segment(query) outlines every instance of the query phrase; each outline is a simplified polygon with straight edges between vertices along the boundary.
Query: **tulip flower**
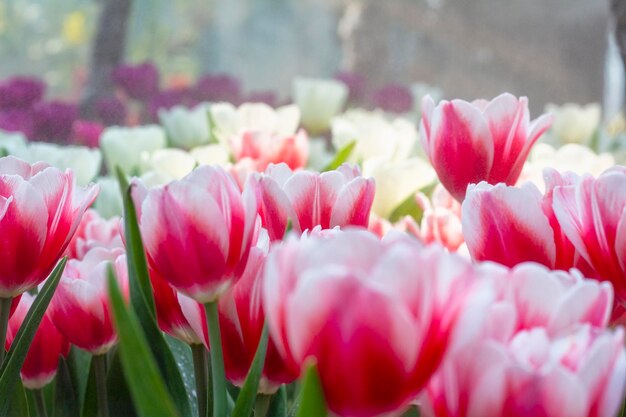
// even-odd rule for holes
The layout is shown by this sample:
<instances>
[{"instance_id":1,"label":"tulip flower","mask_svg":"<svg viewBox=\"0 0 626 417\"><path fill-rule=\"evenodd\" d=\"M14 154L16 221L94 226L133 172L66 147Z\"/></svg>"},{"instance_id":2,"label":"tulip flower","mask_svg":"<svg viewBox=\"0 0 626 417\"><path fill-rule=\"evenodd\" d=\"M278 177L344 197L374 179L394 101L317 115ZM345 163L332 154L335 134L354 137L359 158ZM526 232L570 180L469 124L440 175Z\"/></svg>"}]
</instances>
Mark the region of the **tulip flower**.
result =
<instances>
[{"instance_id":1,"label":"tulip flower","mask_svg":"<svg viewBox=\"0 0 626 417\"><path fill-rule=\"evenodd\" d=\"M72 132L72 125L78 119L79 111L77 104L55 100L47 102L40 102L34 105L32 113L33 117L33 131L31 139L65 142L68 140Z\"/></svg>"},{"instance_id":2,"label":"tulip flower","mask_svg":"<svg viewBox=\"0 0 626 417\"><path fill-rule=\"evenodd\" d=\"M513 186L519 177L526 159L532 146L551 125L551 116L544 115L529 123L528 100L524 97L519 99L505 92L489 102L483 101L467 102L462 100L442 101L436 106L429 95L422 100L422 119L420 127L420 135L423 147L438 175L441 182L457 200L461 201L465 198L466 189L469 184L485 181L492 185L502 182Z\"/></svg>"},{"instance_id":3,"label":"tulip flower","mask_svg":"<svg viewBox=\"0 0 626 417\"><path fill-rule=\"evenodd\" d=\"M539 327L519 332L508 340L479 339L447 358L440 370L431 380L420 402L424 415L428 417L471 417L534 416L566 417L615 416L620 408L626 381L626 352L624 348L624 333L622 327L612 331L601 328L587 326L551 339L544 328Z\"/></svg>"},{"instance_id":4,"label":"tulip flower","mask_svg":"<svg viewBox=\"0 0 626 417\"><path fill-rule=\"evenodd\" d=\"M158 110L159 118L165 129L168 135L169 142L175 146L187 149L208 143L210 139L210 131L208 111L209 111L207 104L201 104L190 110L182 106L175 106L168 110L162 109Z\"/></svg>"},{"instance_id":5,"label":"tulip flower","mask_svg":"<svg viewBox=\"0 0 626 417\"><path fill-rule=\"evenodd\" d=\"M108 249L112 249L116 247L123 247L121 232L121 221L120 217L114 217L110 219L105 219L94 209L87 210L82 218L77 230L69 244L67 250L67 255L72 259L82 259L93 247L103 247Z\"/></svg>"},{"instance_id":6,"label":"tulip flower","mask_svg":"<svg viewBox=\"0 0 626 417\"><path fill-rule=\"evenodd\" d=\"M463 234L471 256L476 260L491 260L511 267L525 261L534 261L553 269L568 269L576 266L585 272L589 271L588 267L572 245L571 240L564 236L554 214L551 203L553 190L563 184L575 183L576 179L573 175L560 175L554 171L546 171L547 191L543 196L534 184L526 183L518 188L500 184L493 186L484 182L469 187L462 209Z\"/></svg>"},{"instance_id":7,"label":"tulip flower","mask_svg":"<svg viewBox=\"0 0 626 417\"><path fill-rule=\"evenodd\" d=\"M69 261L50 304L50 312L52 320L61 333L74 345L95 355L105 354L117 341L117 334L114 328L107 284L108 268L112 264L116 276L124 293L128 295L128 277L125 252L123 248L108 249L101 247L95 247L88 252L81 261L76 259Z\"/></svg>"},{"instance_id":8,"label":"tulip flower","mask_svg":"<svg viewBox=\"0 0 626 417\"><path fill-rule=\"evenodd\" d=\"M69 355L70 345L65 337L61 334L52 321L48 310L43 317L28 350L25 360L20 373L24 386L29 389L40 389L52 381L56 374L60 357ZM27 293L22 295L18 305L9 322L6 344L6 349L9 349L35 298L36 297Z\"/></svg>"},{"instance_id":9,"label":"tulip flower","mask_svg":"<svg viewBox=\"0 0 626 417\"><path fill-rule=\"evenodd\" d=\"M115 172L115 167L118 166L128 174L137 174L141 173L141 169L142 157L144 153L150 153L166 147L166 138L165 133L160 127L153 125L129 128L119 127L112 127L105 129L100 138L100 146L105 159L106 166L109 173Z\"/></svg>"},{"instance_id":10,"label":"tulip flower","mask_svg":"<svg viewBox=\"0 0 626 417\"><path fill-rule=\"evenodd\" d=\"M341 112L347 102L349 90L342 82L330 79L315 79L299 77L293 80L292 93L294 102L299 108L302 113L302 126L312 135L320 135L329 129L332 118Z\"/></svg>"},{"instance_id":11,"label":"tulip flower","mask_svg":"<svg viewBox=\"0 0 626 417\"><path fill-rule=\"evenodd\" d=\"M557 144L584 144L589 142L600 125L602 112L601 106L597 103L591 103L584 106L572 103L567 103L560 106L551 103L546 106L546 111L554 114L554 122L549 132L549 137Z\"/></svg>"},{"instance_id":12,"label":"tulip flower","mask_svg":"<svg viewBox=\"0 0 626 417\"><path fill-rule=\"evenodd\" d=\"M563 233L572 243L575 248L589 264L597 278L611 282L615 289L617 301L623 305L626 301L626 167L616 166L602 174L596 179L589 175L585 175L576 183L564 184L554 189L553 199L554 213Z\"/></svg>"},{"instance_id":13,"label":"tulip flower","mask_svg":"<svg viewBox=\"0 0 626 417\"><path fill-rule=\"evenodd\" d=\"M452 251L456 251L465 241L463 236L461 218L461 205L439 184L434 191L431 199L422 193L416 194L416 200L423 213L420 228L416 230L416 234L425 243L440 242L443 246Z\"/></svg>"},{"instance_id":14,"label":"tulip flower","mask_svg":"<svg viewBox=\"0 0 626 417\"><path fill-rule=\"evenodd\" d=\"M96 197L98 189L94 186L84 189L75 186L73 173L69 170L64 173L44 163L36 163L32 165L13 157L0 158L0 231L4 238L0 244L0 297L5 298L13 297L35 287L47 277L65 250L78 226L84 212Z\"/></svg>"},{"instance_id":15,"label":"tulip flower","mask_svg":"<svg viewBox=\"0 0 626 417\"><path fill-rule=\"evenodd\" d=\"M130 97L134 99L144 101L149 99L159 92L159 74L158 70L154 64L150 62L145 62L137 65L120 65L114 70L111 76L114 83L120 88Z\"/></svg>"},{"instance_id":16,"label":"tulip flower","mask_svg":"<svg viewBox=\"0 0 626 417\"><path fill-rule=\"evenodd\" d=\"M39 79L32 77L14 77L0 83L0 109L5 110L28 109L30 108L42 99L46 89L46 84Z\"/></svg>"},{"instance_id":17,"label":"tulip flower","mask_svg":"<svg viewBox=\"0 0 626 417\"><path fill-rule=\"evenodd\" d=\"M165 184L173 180L179 180L191 172L196 165L194 157L187 152L183 150L175 148L166 148L157 150L148 155L144 154L142 160L142 172L141 179L144 184L149 187Z\"/></svg>"},{"instance_id":18,"label":"tulip flower","mask_svg":"<svg viewBox=\"0 0 626 417\"><path fill-rule=\"evenodd\" d=\"M229 174L219 167L201 166L181 180L148 190L138 181L133 181L133 195L138 209L140 226L150 266L176 289L202 303L215 301L238 277L244 268L256 229L255 225L257 217L254 184L249 183L242 194ZM164 222L170 225L166 228L162 227Z\"/></svg>"},{"instance_id":19,"label":"tulip flower","mask_svg":"<svg viewBox=\"0 0 626 417\"><path fill-rule=\"evenodd\" d=\"M43 161L61 170L72 169L78 185L85 186L89 184L97 175L100 171L102 162L102 156L99 149L93 149L83 146L64 146L51 143L39 142L31 142L27 146L15 148L11 154L30 163L34 163Z\"/></svg>"},{"instance_id":20,"label":"tulip flower","mask_svg":"<svg viewBox=\"0 0 626 417\"><path fill-rule=\"evenodd\" d=\"M256 177L259 183L259 209L264 227L266 228L272 241L282 239L289 220L295 232L300 233L306 230L310 230L319 225L324 229L340 226L353 225L367 227L370 209L373 201L375 188L374 181L361 176L359 169L344 165L338 169L320 174L316 172L306 171L293 171L285 164L269 165L265 173Z\"/></svg>"},{"instance_id":21,"label":"tulip flower","mask_svg":"<svg viewBox=\"0 0 626 417\"><path fill-rule=\"evenodd\" d=\"M110 176L105 176L96 178L96 182L100 190L97 198L93 206L103 218L111 218L117 216L121 216L123 213L123 204L122 197L117 180Z\"/></svg>"},{"instance_id":22,"label":"tulip flower","mask_svg":"<svg viewBox=\"0 0 626 417\"><path fill-rule=\"evenodd\" d=\"M464 339L482 319L484 310L491 297L489 286L483 286L470 263L435 246L424 247L415 239L404 237L380 240L370 232L353 230L326 236L312 235L299 240L292 236L272 250L266 263L263 288L264 306L271 335L283 357L303 367L312 360L316 363L324 395L329 408L335 415L361 417L398 414L412 401L436 369L452 341Z\"/></svg>"}]
</instances>

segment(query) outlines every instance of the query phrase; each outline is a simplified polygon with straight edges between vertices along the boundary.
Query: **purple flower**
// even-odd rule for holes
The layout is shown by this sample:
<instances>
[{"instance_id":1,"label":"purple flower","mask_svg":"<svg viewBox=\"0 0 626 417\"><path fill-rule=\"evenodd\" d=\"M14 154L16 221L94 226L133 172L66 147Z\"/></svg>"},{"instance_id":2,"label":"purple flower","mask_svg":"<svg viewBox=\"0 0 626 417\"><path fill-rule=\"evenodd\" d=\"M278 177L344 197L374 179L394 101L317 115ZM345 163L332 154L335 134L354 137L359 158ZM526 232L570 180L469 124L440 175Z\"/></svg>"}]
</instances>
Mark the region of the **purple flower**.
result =
<instances>
[{"instance_id":1,"label":"purple flower","mask_svg":"<svg viewBox=\"0 0 626 417\"><path fill-rule=\"evenodd\" d=\"M413 109L414 103L412 94L408 87L397 84L390 84L375 91L372 96L372 103L375 107L380 108L385 111L396 113L405 113L410 111Z\"/></svg>"},{"instance_id":2,"label":"purple flower","mask_svg":"<svg viewBox=\"0 0 626 417\"><path fill-rule=\"evenodd\" d=\"M335 75L335 79L344 83L349 91L348 102L353 104L362 103L366 95L366 91L367 85L365 77L361 74L348 72L340 72Z\"/></svg>"},{"instance_id":3,"label":"purple flower","mask_svg":"<svg viewBox=\"0 0 626 417\"><path fill-rule=\"evenodd\" d=\"M72 130L71 139L74 144L97 148L99 145L99 139L101 134L104 129L104 126L98 122L83 120L77 120L73 123Z\"/></svg>"},{"instance_id":4,"label":"purple flower","mask_svg":"<svg viewBox=\"0 0 626 417\"><path fill-rule=\"evenodd\" d=\"M11 132L22 132L26 137L31 138L33 134L33 118L31 110L6 110L4 111L0 111L0 130L3 130Z\"/></svg>"},{"instance_id":5,"label":"purple flower","mask_svg":"<svg viewBox=\"0 0 626 417\"><path fill-rule=\"evenodd\" d=\"M242 93L240 81L236 78L225 74L206 74L197 81L195 95L199 101L218 102L229 102L236 105L241 102Z\"/></svg>"},{"instance_id":6,"label":"purple flower","mask_svg":"<svg viewBox=\"0 0 626 417\"><path fill-rule=\"evenodd\" d=\"M198 102L192 97L192 93L186 88L175 88L162 91L153 97L150 101L148 108L148 112L151 122L158 122L158 109L169 109L175 106L180 105L188 107L192 107Z\"/></svg>"},{"instance_id":7,"label":"purple flower","mask_svg":"<svg viewBox=\"0 0 626 417\"><path fill-rule=\"evenodd\" d=\"M77 105L58 101L40 102L33 108L33 139L55 142L66 142L69 138L72 132L72 126L79 114Z\"/></svg>"},{"instance_id":8,"label":"purple flower","mask_svg":"<svg viewBox=\"0 0 626 417\"><path fill-rule=\"evenodd\" d=\"M28 109L41 100L44 94L46 87L45 82L33 77L21 77L17 76L0 83L0 109L5 110L15 110L19 109L23 110Z\"/></svg>"},{"instance_id":9,"label":"purple flower","mask_svg":"<svg viewBox=\"0 0 626 417\"><path fill-rule=\"evenodd\" d=\"M113 82L127 94L131 98L141 101L146 101L158 93L159 89L159 74L158 70L154 64L150 62L146 62L136 65L121 65L114 70L112 76Z\"/></svg>"},{"instance_id":10,"label":"purple flower","mask_svg":"<svg viewBox=\"0 0 626 417\"><path fill-rule=\"evenodd\" d=\"M107 126L114 125L125 125L127 114L126 105L121 100L114 96L100 98L96 103L96 113L98 118Z\"/></svg>"}]
</instances>

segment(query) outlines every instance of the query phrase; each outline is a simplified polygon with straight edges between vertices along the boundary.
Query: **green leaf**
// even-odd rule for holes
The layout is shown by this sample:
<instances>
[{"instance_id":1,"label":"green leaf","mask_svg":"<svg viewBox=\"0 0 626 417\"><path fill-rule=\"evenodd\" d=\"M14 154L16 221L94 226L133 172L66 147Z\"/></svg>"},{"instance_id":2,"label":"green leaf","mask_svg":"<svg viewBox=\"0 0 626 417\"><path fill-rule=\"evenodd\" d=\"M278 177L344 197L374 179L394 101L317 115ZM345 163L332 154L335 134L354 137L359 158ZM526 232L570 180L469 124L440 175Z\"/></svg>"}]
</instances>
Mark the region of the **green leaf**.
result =
<instances>
[{"instance_id":1,"label":"green leaf","mask_svg":"<svg viewBox=\"0 0 626 417\"><path fill-rule=\"evenodd\" d=\"M281 385L281 386L277 392L272 398L268 412L267 417L287 417L287 390L285 385Z\"/></svg>"},{"instance_id":2,"label":"green leaf","mask_svg":"<svg viewBox=\"0 0 626 417\"><path fill-rule=\"evenodd\" d=\"M12 400L8 411L6 415L11 416L30 417L30 412L29 405L25 390L20 380L18 381L18 385L14 391Z\"/></svg>"},{"instance_id":3,"label":"green leaf","mask_svg":"<svg viewBox=\"0 0 626 417\"><path fill-rule=\"evenodd\" d=\"M132 308L136 313L148 342L149 347L156 360L160 372L179 412L182 417L189 417L193 415L184 382L174 356L163 335L159 328L156 320L155 305L144 248L138 223L136 208L132 199L129 185L123 172L118 167L117 171L118 179L123 196L124 208L124 226L127 254L127 259L129 276L130 302Z\"/></svg>"},{"instance_id":4,"label":"green leaf","mask_svg":"<svg viewBox=\"0 0 626 417\"><path fill-rule=\"evenodd\" d=\"M89 374L92 355L87 352L72 345L69 355L65 361L67 366L76 396L77 400L77 406L79 411L83 411L83 406L86 400L90 400L85 395L90 374ZM94 391L93 397L95 405L95 389Z\"/></svg>"},{"instance_id":5,"label":"green leaf","mask_svg":"<svg viewBox=\"0 0 626 417\"><path fill-rule=\"evenodd\" d=\"M352 153L356 145L356 141L352 141L344 147L338 151L333 159L322 171L323 172L333 170L338 168L345 162L346 162Z\"/></svg>"},{"instance_id":6,"label":"green leaf","mask_svg":"<svg viewBox=\"0 0 626 417\"><path fill-rule=\"evenodd\" d=\"M77 387L75 382L73 381L69 366L65 358L61 358L55 380L55 385L53 415L55 417L75 417L80 415Z\"/></svg>"},{"instance_id":7,"label":"green leaf","mask_svg":"<svg viewBox=\"0 0 626 417\"><path fill-rule=\"evenodd\" d=\"M313 364L307 368L300 394L300 403L295 417L323 417L327 416L327 408L318 373L315 366Z\"/></svg>"},{"instance_id":8,"label":"green leaf","mask_svg":"<svg viewBox=\"0 0 626 417\"><path fill-rule=\"evenodd\" d=\"M406 216L410 216L419 224L423 214L422 208L418 205L415 197L415 193L411 193L408 198L404 200L401 204L394 209L389 218L392 223L396 222L400 220Z\"/></svg>"},{"instance_id":9,"label":"green leaf","mask_svg":"<svg viewBox=\"0 0 626 417\"><path fill-rule=\"evenodd\" d=\"M109 413L110 416L136 417L138 415L133 403L129 387L124 376L123 367L118 348L110 353L108 357L107 386ZM94 391L94 396L96 395Z\"/></svg>"},{"instance_id":10,"label":"green leaf","mask_svg":"<svg viewBox=\"0 0 626 417\"><path fill-rule=\"evenodd\" d=\"M420 417L420 413L418 408L416 406L412 405L402 414L402 416L400 417Z\"/></svg>"},{"instance_id":11,"label":"green leaf","mask_svg":"<svg viewBox=\"0 0 626 417\"><path fill-rule=\"evenodd\" d=\"M260 380L265 362L268 342L268 330L266 325L264 325L258 347L249 371L243 386L238 395L231 417L249 417L254 405Z\"/></svg>"},{"instance_id":12,"label":"green leaf","mask_svg":"<svg viewBox=\"0 0 626 417\"><path fill-rule=\"evenodd\" d=\"M169 394L159 372L154 358L148 346L148 342L143 334L137 317L132 310L128 310L125 304L116 279L111 268L109 268L108 280L109 292L115 324L118 333L119 341L118 349L126 380L138 414L142 417L174 417L179 415Z\"/></svg>"},{"instance_id":13,"label":"green leaf","mask_svg":"<svg viewBox=\"0 0 626 417\"><path fill-rule=\"evenodd\" d=\"M63 258L54 269L34 301L25 318L16 336L6 357L3 365L0 369L0 398L0 416L6 416L15 388L19 385L20 371L26 357L28 350L60 279L67 260L67 258Z\"/></svg>"},{"instance_id":14,"label":"green leaf","mask_svg":"<svg viewBox=\"0 0 626 417\"><path fill-rule=\"evenodd\" d=\"M134 278L130 281L131 289L131 297L137 298L140 297L144 300L132 300L133 305L137 304L143 301L147 306L151 315L155 318L155 304L150 281L144 247L141 237L135 206L131 196L131 190L125 175L121 169L117 168L117 172L118 180L123 197L124 215L124 230L125 234L129 274ZM138 284L140 291L133 287L137 287Z\"/></svg>"}]
</instances>

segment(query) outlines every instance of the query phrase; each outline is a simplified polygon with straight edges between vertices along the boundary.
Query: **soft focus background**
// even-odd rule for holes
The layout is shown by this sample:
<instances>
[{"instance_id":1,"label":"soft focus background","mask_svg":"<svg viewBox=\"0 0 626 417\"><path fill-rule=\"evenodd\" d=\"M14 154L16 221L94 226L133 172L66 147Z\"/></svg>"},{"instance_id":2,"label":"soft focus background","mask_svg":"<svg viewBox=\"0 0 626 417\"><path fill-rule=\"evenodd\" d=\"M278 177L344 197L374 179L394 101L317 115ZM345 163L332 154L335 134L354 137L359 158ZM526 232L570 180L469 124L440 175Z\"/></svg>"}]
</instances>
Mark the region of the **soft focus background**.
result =
<instances>
[{"instance_id":1,"label":"soft focus background","mask_svg":"<svg viewBox=\"0 0 626 417\"><path fill-rule=\"evenodd\" d=\"M129 7L124 61L132 63L154 60L168 83L174 83L206 73L226 73L240 78L246 91L273 91L282 99L288 98L292 79L297 75L331 77L340 71L362 74L372 86L423 83L440 87L446 97L476 98L494 96L503 91L529 96L533 113L541 111L548 102L604 103L606 119L617 111L622 101L623 71L617 48L609 42L612 31L610 5L607 0L210 0L1 0L0 5L0 79L19 74L43 75L53 96L78 100L88 75L90 56L101 10Z\"/></svg>"}]
</instances>

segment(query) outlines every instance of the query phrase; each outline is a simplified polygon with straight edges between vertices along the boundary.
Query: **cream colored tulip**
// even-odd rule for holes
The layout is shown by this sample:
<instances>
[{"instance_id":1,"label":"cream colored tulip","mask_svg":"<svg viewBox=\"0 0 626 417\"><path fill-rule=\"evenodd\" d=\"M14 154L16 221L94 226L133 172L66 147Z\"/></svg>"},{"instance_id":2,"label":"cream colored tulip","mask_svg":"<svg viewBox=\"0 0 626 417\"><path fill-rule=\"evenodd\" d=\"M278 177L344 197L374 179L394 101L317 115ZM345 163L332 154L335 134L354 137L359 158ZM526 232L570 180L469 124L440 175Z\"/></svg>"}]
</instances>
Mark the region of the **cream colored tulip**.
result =
<instances>
[{"instance_id":1,"label":"cream colored tulip","mask_svg":"<svg viewBox=\"0 0 626 417\"><path fill-rule=\"evenodd\" d=\"M164 130L160 127L155 125L147 125L147 126L127 128L125 127L112 127L108 128L103 132L100 140L100 144L109 173L113 173L117 165L127 174L132 175L141 174L142 160L144 154L149 154L159 149L165 148L166 144L166 138Z\"/></svg>"},{"instance_id":2,"label":"cream colored tulip","mask_svg":"<svg viewBox=\"0 0 626 417\"><path fill-rule=\"evenodd\" d=\"M292 92L294 101L298 106L302 114L302 126L312 135L318 135L327 131L330 127L332 118L341 112L346 103L348 95L348 88L342 83L338 81L329 79L322 79L304 78L298 77L293 82Z\"/></svg>"},{"instance_id":3,"label":"cream colored tulip","mask_svg":"<svg viewBox=\"0 0 626 417\"><path fill-rule=\"evenodd\" d=\"M191 109L181 106L175 106L169 110L163 109L158 110L159 118L167 133L169 143L173 146L188 149L204 144L209 143L211 136L209 121L209 109L208 104L202 103Z\"/></svg>"},{"instance_id":4,"label":"cream colored tulip","mask_svg":"<svg viewBox=\"0 0 626 417\"><path fill-rule=\"evenodd\" d=\"M600 123L601 117L601 108L599 104L594 103L583 106L571 103L567 103L561 106L550 104L546 105L546 111L555 115L554 120L548 136L551 137L555 145L571 143L584 144L588 144L594 134Z\"/></svg>"},{"instance_id":5,"label":"cream colored tulip","mask_svg":"<svg viewBox=\"0 0 626 417\"><path fill-rule=\"evenodd\" d=\"M110 176L96 178L96 182L100 188L99 194L94 204L94 208L99 212L101 216L108 219L117 216L123 215L123 201L119 186L118 181Z\"/></svg>"}]
</instances>

